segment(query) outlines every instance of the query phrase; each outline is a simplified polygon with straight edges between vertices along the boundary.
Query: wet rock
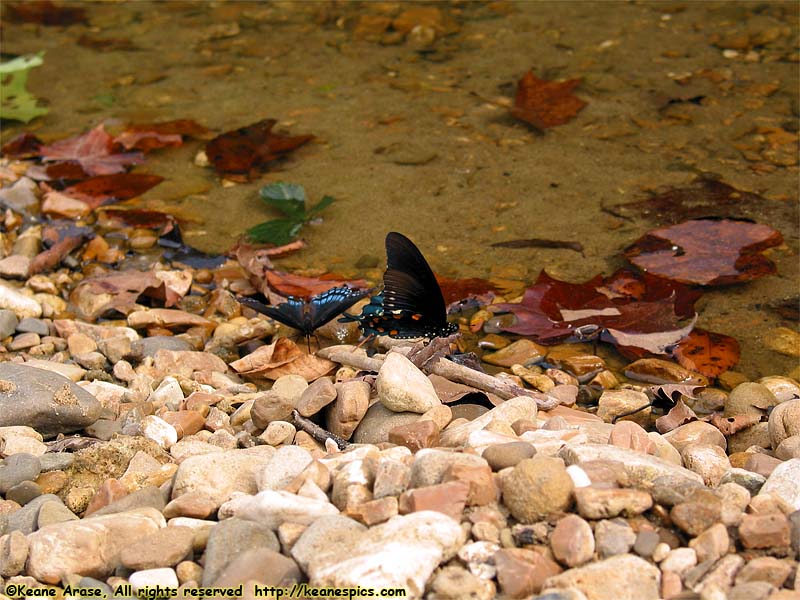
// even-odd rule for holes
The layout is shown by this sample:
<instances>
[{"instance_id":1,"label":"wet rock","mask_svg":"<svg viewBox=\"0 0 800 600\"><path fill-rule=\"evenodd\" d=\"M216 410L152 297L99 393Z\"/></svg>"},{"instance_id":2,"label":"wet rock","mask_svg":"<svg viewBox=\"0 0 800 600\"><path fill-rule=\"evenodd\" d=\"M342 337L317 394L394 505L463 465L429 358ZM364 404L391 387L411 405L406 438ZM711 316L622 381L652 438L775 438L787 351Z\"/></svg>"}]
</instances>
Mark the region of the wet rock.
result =
<instances>
[{"instance_id":1,"label":"wet rock","mask_svg":"<svg viewBox=\"0 0 800 600\"><path fill-rule=\"evenodd\" d=\"M280 524L286 521L303 524L308 524L320 517L339 513L335 506L326 500L305 497L282 491L265 490L253 496L238 496L223 504L219 511L219 517L224 518L234 516L241 519L245 519L258 522L272 529L276 529Z\"/></svg>"},{"instance_id":2,"label":"wet rock","mask_svg":"<svg viewBox=\"0 0 800 600\"><path fill-rule=\"evenodd\" d=\"M140 511L103 516L51 525L27 536L30 544L27 565L27 572L41 582L52 584L58 583L64 577L71 574L77 574L103 579L113 572L121 550L143 536L153 533L165 525L163 518L155 509L140 509Z\"/></svg>"},{"instance_id":3,"label":"wet rock","mask_svg":"<svg viewBox=\"0 0 800 600\"><path fill-rule=\"evenodd\" d=\"M504 502L514 517L522 523L533 523L543 519L550 513L567 509L571 502L574 485L562 460L546 457L537 457L521 461L503 479L503 494Z\"/></svg>"},{"instance_id":4,"label":"wet rock","mask_svg":"<svg viewBox=\"0 0 800 600\"><path fill-rule=\"evenodd\" d=\"M651 411L649 398L643 392L627 389L605 390L600 397L597 414L605 423L613 423L616 418L628 413L634 413L622 418L644 426L648 423Z\"/></svg>"},{"instance_id":5,"label":"wet rock","mask_svg":"<svg viewBox=\"0 0 800 600\"><path fill-rule=\"evenodd\" d=\"M627 554L636 541L637 535L629 525L623 519L614 519L612 520L602 520L596 523L594 532L598 554L602 558L607 558L613 556Z\"/></svg>"},{"instance_id":6,"label":"wet rock","mask_svg":"<svg viewBox=\"0 0 800 600\"><path fill-rule=\"evenodd\" d=\"M23 425L29 426L46 436L78 430L94 422L100 415L101 405L93 396L66 378L53 372L4 361L0 366L0 426Z\"/></svg>"},{"instance_id":7,"label":"wet rock","mask_svg":"<svg viewBox=\"0 0 800 600\"><path fill-rule=\"evenodd\" d=\"M652 507L653 501L649 493L635 489L606 489L590 487L583 487L575 490L575 495L578 511L583 517L590 519L598 519L611 518L621 515L629 517L641 514Z\"/></svg>"},{"instance_id":8,"label":"wet rock","mask_svg":"<svg viewBox=\"0 0 800 600\"><path fill-rule=\"evenodd\" d=\"M587 600L605 600L609 598L620 600L657 600L660 596L659 584L660 576L658 568L639 557L627 554L613 557L581 567L575 568L550 578L546 582L546 588L577 588L586 596Z\"/></svg>"},{"instance_id":9,"label":"wet rock","mask_svg":"<svg viewBox=\"0 0 800 600\"><path fill-rule=\"evenodd\" d=\"M558 574L562 571L558 564L541 554L528 549L516 548L500 549L494 556L494 560L497 570L497 579L502 592L512 598L523 598L539 592L548 578Z\"/></svg>"},{"instance_id":10,"label":"wet rock","mask_svg":"<svg viewBox=\"0 0 800 600\"><path fill-rule=\"evenodd\" d=\"M631 379L655 384L680 383L708 386L708 380L704 377L669 361L652 358L638 360L628 365L625 369L624 374Z\"/></svg>"},{"instance_id":11,"label":"wet rock","mask_svg":"<svg viewBox=\"0 0 800 600\"><path fill-rule=\"evenodd\" d=\"M527 365L535 363L543 357L546 353L546 349L540 345L528 339L520 339L495 352L485 354L480 358L485 362L491 364L508 368L515 364L520 365Z\"/></svg>"},{"instance_id":12,"label":"wet rock","mask_svg":"<svg viewBox=\"0 0 800 600\"><path fill-rule=\"evenodd\" d=\"M769 389L765 386L761 384L752 382L745 382L736 386L730 393L724 405L724 416L727 417L741 415L767 415L767 410L778 404L778 401Z\"/></svg>"},{"instance_id":13,"label":"wet rock","mask_svg":"<svg viewBox=\"0 0 800 600\"><path fill-rule=\"evenodd\" d=\"M264 548L276 552L280 550L280 545L274 532L267 525L237 518L224 520L212 528L209 535L205 553L203 576L200 585L209 587L218 577L226 566L240 554L246 551Z\"/></svg>"},{"instance_id":14,"label":"wet rock","mask_svg":"<svg viewBox=\"0 0 800 600\"><path fill-rule=\"evenodd\" d=\"M774 376L767 376L758 380L758 383L764 386L771 392L780 403L795 399L800 398L800 384L790 377Z\"/></svg>"},{"instance_id":15,"label":"wet rock","mask_svg":"<svg viewBox=\"0 0 800 600\"><path fill-rule=\"evenodd\" d=\"M772 448L776 448L786 439L792 436L800 434L800 399L781 403L773 409L769 417L769 425L768 427Z\"/></svg>"},{"instance_id":16,"label":"wet rock","mask_svg":"<svg viewBox=\"0 0 800 600\"><path fill-rule=\"evenodd\" d=\"M173 499L189 492L205 492L220 505L236 491L254 495L257 491L255 474L269 462L275 450L268 446L259 446L256 452L241 450L233 450L222 452L216 452L189 457L181 462L175 476L172 492Z\"/></svg>"},{"instance_id":17,"label":"wet rock","mask_svg":"<svg viewBox=\"0 0 800 600\"><path fill-rule=\"evenodd\" d=\"M465 535L459 524L442 514L429 510L392 518L387 522L362 532L350 530L349 535L338 544L324 543L311 557L306 570L311 585L318 587L354 587L358 585L381 588L386 587L403 587L407 589L411 597L419 597L423 594L426 582L437 566L453 557L464 542ZM293 550L303 543L306 536L315 535L316 522L301 536Z\"/></svg>"},{"instance_id":18,"label":"wet rock","mask_svg":"<svg viewBox=\"0 0 800 600\"><path fill-rule=\"evenodd\" d=\"M521 442L511 442L489 446L483 451L482 456L489 464L493 471L499 471L505 468L516 466L521 461L528 458L532 458L535 454L536 450L534 446L527 442L519 441Z\"/></svg>"},{"instance_id":19,"label":"wet rock","mask_svg":"<svg viewBox=\"0 0 800 600\"><path fill-rule=\"evenodd\" d=\"M571 568L589 561L593 556L595 549L594 535L590 526L586 521L575 515L568 515L557 522L550 539L551 548L556 559L562 564Z\"/></svg>"},{"instance_id":20,"label":"wet rock","mask_svg":"<svg viewBox=\"0 0 800 600\"><path fill-rule=\"evenodd\" d=\"M730 462L724 450L717 445L697 444L690 444L683 447L682 454L683 460L685 467L701 476L706 486L712 487L716 487L719 483L721 479L731 468Z\"/></svg>"},{"instance_id":21,"label":"wet rock","mask_svg":"<svg viewBox=\"0 0 800 600\"><path fill-rule=\"evenodd\" d=\"M387 408L395 412L413 412L421 414L441 404L430 380L402 354L390 351L379 371L376 386L379 400Z\"/></svg>"},{"instance_id":22,"label":"wet rock","mask_svg":"<svg viewBox=\"0 0 800 600\"><path fill-rule=\"evenodd\" d=\"M167 528L162 528L151 534L134 541L129 545L122 549L119 557L121 565L133 570L142 570L166 567L173 567L186 558L192 556L192 544L196 533L188 527L172 526Z\"/></svg>"},{"instance_id":23,"label":"wet rock","mask_svg":"<svg viewBox=\"0 0 800 600\"><path fill-rule=\"evenodd\" d=\"M797 484L800 479L800 459L797 458L788 460L777 466L772 472L766 482L759 491L759 495L766 494L770 494L778 497L791 507L796 510L800 509L800 485Z\"/></svg>"}]
</instances>

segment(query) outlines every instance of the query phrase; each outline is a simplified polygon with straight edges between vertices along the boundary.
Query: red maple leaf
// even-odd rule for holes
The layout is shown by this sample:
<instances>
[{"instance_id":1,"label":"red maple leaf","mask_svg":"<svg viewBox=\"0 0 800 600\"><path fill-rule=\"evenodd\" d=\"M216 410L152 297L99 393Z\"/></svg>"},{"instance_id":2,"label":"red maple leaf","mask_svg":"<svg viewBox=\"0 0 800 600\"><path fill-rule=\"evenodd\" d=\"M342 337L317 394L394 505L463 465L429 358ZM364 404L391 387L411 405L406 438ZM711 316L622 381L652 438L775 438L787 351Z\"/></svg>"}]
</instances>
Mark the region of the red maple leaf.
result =
<instances>
[{"instance_id":1,"label":"red maple leaf","mask_svg":"<svg viewBox=\"0 0 800 600\"><path fill-rule=\"evenodd\" d=\"M137 149L146 152L167 146L181 146L185 137L201 137L209 132L207 128L188 118L151 124L137 124L131 125L114 139L115 143L122 145L126 150Z\"/></svg>"},{"instance_id":2,"label":"red maple leaf","mask_svg":"<svg viewBox=\"0 0 800 600\"><path fill-rule=\"evenodd\" d=\"M126 200L140 195L163 181L163 177L157 175L136 173L118 173L110 175L102 175L86 179L61 191L64 195L84 201L93 209L103 205Z\"/></svg>"},{"instance_id":3,"label":"red maple leaf","mask_svg":"<svg viewBox=\"0 0 800 600\"><path fill-rule=\"evenodd\" d=\"M140 164L145 160L141 152L122 153L115 153L113 139L105 130L102 123L85 134L59 141L49 145L41 146L40 151L42 159L47 162L58 161L77 161L88 175L106 175L124 172L129 165Z\"/></svg>"}]
</instances>

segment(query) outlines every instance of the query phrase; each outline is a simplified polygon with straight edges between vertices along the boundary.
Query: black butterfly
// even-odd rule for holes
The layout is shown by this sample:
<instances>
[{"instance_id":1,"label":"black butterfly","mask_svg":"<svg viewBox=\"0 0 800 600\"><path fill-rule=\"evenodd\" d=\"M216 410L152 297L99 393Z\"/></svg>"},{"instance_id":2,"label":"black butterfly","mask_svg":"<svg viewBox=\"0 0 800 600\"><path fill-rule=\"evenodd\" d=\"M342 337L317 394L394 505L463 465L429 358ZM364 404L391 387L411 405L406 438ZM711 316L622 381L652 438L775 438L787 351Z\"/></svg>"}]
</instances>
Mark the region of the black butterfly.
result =
<instances>
[{"instance_id":1,"label":"black butterfly","mask_svg":"<svg viewBox=\"0 0 800 600\"><path fill-rule=\"evenodd\" d=\"M255 298L245 297L237 298L239 302L288 326L299 330L306 337L307 343L316 329L324 325L367 295L368 291L355 289L347 286L339 286L308 298L288 296L285 302L272 306L266 305Z\"/></svg>"},{"instance_id":2,"label":"black butterfly","mask_svg":"<svg viewBox=\"0 0 800 600\"><path fill-rule=\"evenodd\" d=\"M388 335L394 338L445 337L457 331L458 326L447 321L446 305L439 285L430 267L420 251L408 238L398 232L391 232L386 236L387 269L384 275L384 288L381 294L373 297L358 317L344 317L339 321L356 320L365 334Z\"/></svg>"}]
</instances>

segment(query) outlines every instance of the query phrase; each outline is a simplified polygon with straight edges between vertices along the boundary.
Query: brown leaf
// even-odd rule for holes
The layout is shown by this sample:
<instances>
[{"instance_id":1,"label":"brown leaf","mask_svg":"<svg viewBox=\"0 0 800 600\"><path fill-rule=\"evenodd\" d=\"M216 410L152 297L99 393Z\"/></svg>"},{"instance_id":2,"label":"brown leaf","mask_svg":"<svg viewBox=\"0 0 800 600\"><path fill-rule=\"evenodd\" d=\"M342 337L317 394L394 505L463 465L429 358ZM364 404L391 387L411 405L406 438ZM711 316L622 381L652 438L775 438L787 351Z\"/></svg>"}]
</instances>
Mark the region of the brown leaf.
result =
<instances>
[{"instance_id":1,"label":"brown leaf","mask_svg":"<svg viewBox=\"0 0 800 600\"><path fill-rule=\"evenodd\" d=\"M510 110L514 117L542 130L548 128L564 124L572 119L587 103L571 93L583 80L575 79L560 82L556 82L539 79L529 70L518 83L514 106Z\"/></svg>"},{"instance_id":2,"label":"brown leaf","mask_svg":"<svg viewBox=\"0 0 800 600\"><path fill-rule=\"evenodd\" d=\"M347 285L354 288L364 289L368 287L365 280L346 280L334 274L325 274L318 278L312 277L306 277L294 274L268 270L266 274L266 282L271 290L284 297L291 296L304 298L320 294L332 288Z\"/></svg>"},{"instance_id":3,"label":"brown leaf","mask_svg":"<svg viewBox=\"0 0 800 600\"><path fill-rule=\"evenodd\" d=\"M94 321L99 317L109 313L116 312L125 315L141 308L137 303L138 298L144 293L150 290L154 291L163 286L164 282L151 271L126 271L118 273L112 273L84 280L75 287L70 295L70 304L77 317L90 321Z\"/></svg>"},{"instance_id":4,"label":"brown leaf","mask_svg":"<svg viewBox=\"0 0 800 600\"><path fill-rule=\"evenodd\" d=\"M220 177L242 181L247 181L256 177L274 161L285 156L314 138L314 135L286 136L271 131L277 121L273 119L266 119L246 127L225 133L211 140L206 146L206 155Z\"/></svg>"},{"instance_id":5,"label":"brown leaf","mask_svg":"<svg viewBox=\"0 0 800 600\"><path fill-rule=\"evenodd\" d=\"M115 138L114 142L121 145L127 150L136 149L146 152L167 146L182 146L185 137L204 137L210 130L192 120L183 119L151 124L137 124L131 125L123 132Z\"/></svg>"},{"instance_id":6,"label":"brown leaf","mask_svg":"<svg viewBox=\"0 0 800 600\"><path fill-rule=\"evenodd\" d=\"M316 356L303 353L297 345L288 338L279 338L274 342L267 346L260 347L250 354L229 364L232 368L245 377L275 380L284 375L291 374L298 374L302 376L308 381L312 381L326 374L336 368L337 363Z\"/></svg>"},{"instance_id":7,"label":"brown leaf","mask_svg":"<svg viewBox=\"0 0 800 600\"><path fill-rule=\"evenodd\" d=\"M57 5L49 0L26 0L21 2L7 3L5 6L9 20L41 24L47 26L64 26L86 22L85 10L77 6L65 6Z\"/></svg>"},{"instance_id":8,"label":"brown leaf","mask_svg":"<svg viewBox=\"0 0 800 600\"><path fill-rule=\"evenodd\" d=\"M655 424L658 431L663 434L673 430L680 426L697 420L697 416L682 400L678 400L673 408L665 415L656 419Z\"/></svg>"},{"instance_id":9,"label":"brown leaf","mask_svg":"<svg viewBox=\"0 0 800 600\"><path fill-rule=\"evenodd\" d=\"M667 227L652 230L625 250L625 257L637 267L653 275L673 281L691 285L717 286L752 280L776 272L775 264L760 253L764 250L783 243L782 234L767 225L727 219L698 219Z\"/></svg>"},{"instance_id":10,"label":"brown leaf","mask_svg":"<svg viewBox=\"0 0 800 600\"><path fill-rule=\"evenodd\" d=\"M722 432L726 436L732 435L757 423L761 422L761 415L737 415L729 417L725 417L719 413L714 413L709 422Z\"/></svg>"},{"instance_id":11,"label":"brown leaf","mask_svg":"<svg viewBox=\"0 0 800 600\"><path fill-rule=\"evenodd\" d=\"M474 297L482 297L490 294L493 296L498 291L495 285L491 282L483 279L477 278L454 279L443 276L435 275L440 287L446 304L457 302ZM491 302L490 298L487 303Z\"/></svg>"},{"instance_id":12,"label":"brown leaf","mask_svg":"<svg viewBox=\"0 0 800 600\"><path fill-rule=\"evenodd\" d=\"M693 331L672 350L672 354L681 366L709 377L715 378L738 363L740 356L740 348L737 340L729 336L697 328Z\"/></svg>"},{"instance_id":13,"label":"brown leaf","mask_svg":"<svg viewBox=\"0 0 800 600\"><path fill-rule=\"evenodd\" d=\"M90 175L105 175L124 172L129 165L139 164L144 161L143 155L137 152L129 153L114 153L113 148L113 139L105 130L102 123L85 134L59 141L39 148L43 161L77 161L83 170Z\"/></svg>"},{"instance_id":14,"label":"brown leaf","mask_svg":"<svg viewBox=\"0 0 800 600\"><path fill-rule=\"evenodd\" d=\"M39 156L39 151L43 143L33 134L27 132L23 132L2 145L2 154L10 158L21 159Z\"/></svg>"},{"instance_id":15,"label":"brown leaf","mask_svg":"<svg viewBox=\"0 0 800 600\"><path fill-rule=\"evenodd\" d=\"M110 175L102 175L86 179L76 184L66 188L61 192L65 195L85 202L93 209L103 205L123 201L140 195L162 182L164 178L157 175L134 173L118 173Z\"/></svg>"}]
</instances>

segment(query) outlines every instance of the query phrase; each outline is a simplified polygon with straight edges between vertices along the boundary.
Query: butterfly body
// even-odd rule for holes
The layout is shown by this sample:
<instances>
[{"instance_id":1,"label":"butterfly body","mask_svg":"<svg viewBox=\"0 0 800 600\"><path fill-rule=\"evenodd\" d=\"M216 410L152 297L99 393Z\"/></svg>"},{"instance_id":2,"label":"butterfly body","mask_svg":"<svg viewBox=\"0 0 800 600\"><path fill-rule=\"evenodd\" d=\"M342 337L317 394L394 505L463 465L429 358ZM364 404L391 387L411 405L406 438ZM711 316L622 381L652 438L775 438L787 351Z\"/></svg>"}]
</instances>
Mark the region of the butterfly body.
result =
<instances>
[{"instance_id":1,"label":"butterfly body","mask_svg":"<svg viewBox=\"0 0 800 600\"><path fill-rule=\"evenodd\" d=\"M315 330L324 325L367 295L367 291L354 289L347 286L339 286L308 298L289 296L286 301L276 305L267 305L253 298L238 298L241 303L283 324L298 330L306 337L311 336Z\"/></svg>"},{"instance_id":2,"label":"butterfly body","mask_svg":"<svg viewBox=\"0 0 800 600\"><path fill-rule=\"evenodd\" d=\"M438 283L430 267L421 252L408 238L397 232L390 232L386 238L387 268L384 274L384 288L381 294L374 296L358 317L344 317L341 321L356 320L365 334L388 335L393 338L446 337L457 331L457 325L448 322L445 303Z\"/></svg>"}]
</instances>

